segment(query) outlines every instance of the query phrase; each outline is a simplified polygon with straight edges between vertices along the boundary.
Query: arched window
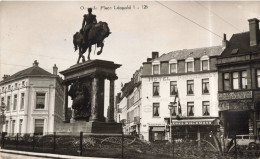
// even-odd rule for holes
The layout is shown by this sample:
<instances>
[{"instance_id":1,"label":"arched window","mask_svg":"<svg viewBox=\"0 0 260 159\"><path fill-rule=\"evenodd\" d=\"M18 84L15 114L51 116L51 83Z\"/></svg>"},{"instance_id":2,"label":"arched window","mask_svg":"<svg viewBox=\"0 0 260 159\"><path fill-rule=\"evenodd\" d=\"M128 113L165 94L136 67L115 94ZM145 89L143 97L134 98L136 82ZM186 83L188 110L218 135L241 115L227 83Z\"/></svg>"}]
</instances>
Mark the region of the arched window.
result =
<instances>
[{"instance_id":1,"label":"arched window","mask_svg":"<svg viewBox=\"0 0 260 159\"><path fill-rule=\"evenodd\" d=\"M175 59L171 59L169 62L169 72L170 74L175 73L177 73L177 60Z\"/></svg>"},{"instance_id":2,"label":"arched window","mask_svg":"<svg viewBox=\"0 0 260 159\"><path fill-rule=\"evenodd\" d=\"M209 56L205 55L206 56L202 56L200 60L201 61L200 64L200 70L202 71L209 70Z\"/></svg>"},{"instance_id":3,"label":"arched window","mask_svg":"<svg viewBox=\"0 0 260 159\"><path fill-rule=\"evenodd\" d=\"M153 61L152 64L152 69L153 75L157 75L160 74L160 61Z\"/></svg>"},{"instance_id":4,"label":"arched window","mask_svg":"<svg viewBox=\"0 0 260 159\"><path fill-rule=\"evenodd\" d=\"M190 57L186 59L185 62L185 72L194 72L194 58L192 57Z\"/></svg>"}]
</instances>

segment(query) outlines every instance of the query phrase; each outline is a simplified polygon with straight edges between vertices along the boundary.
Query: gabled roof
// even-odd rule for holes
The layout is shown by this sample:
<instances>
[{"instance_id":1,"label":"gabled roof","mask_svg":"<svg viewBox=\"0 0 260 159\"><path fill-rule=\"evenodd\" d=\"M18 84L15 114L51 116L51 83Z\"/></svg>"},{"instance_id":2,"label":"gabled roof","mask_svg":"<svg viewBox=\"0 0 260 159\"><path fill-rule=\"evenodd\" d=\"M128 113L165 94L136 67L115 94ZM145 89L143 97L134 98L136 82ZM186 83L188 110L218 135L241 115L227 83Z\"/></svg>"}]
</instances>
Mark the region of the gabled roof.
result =
<instances>
[{"instance_id":1,"label":"gabled roof","mask_svg":"<svg viewBox=\"0 0 260 159\"><path fill-rule=\"evenodd\" d=\"M260 51L260 46L259 44L255 46L250 46L250 38L249 31L241 33L233 34L228 43L228 45L226 49L223 52L220 57L225 57L235 55L249 54L247 53L251 52ZM233 53L236 52L236 48L237 49L237 53Z\"/></svg>"},{"instance_id":2,"label":"gabled roof","mask_svg":"<svg viewBox=\"0 0 260 159\"><path fill-rule=\"evenodd\" d=\"M187 49L179 50L167 53L162 55L158 58L154 59L153 61L157 60L162 61L170 61L172 59L180 60L184 60L188 58L188 57L199 58L200 58L205 55L210 56L217 56L221 55L222 51L223 51L222 46L213 46L211 47L207 47L191 49Z\"/></svg>"},{"instance_id":3,"label":"gabled roof","mask_svg":"<svg viewBox=\"0 0 260 159\"><path fill-rule=\"evenodd\" d=\"M1 81L0 80L0 84L5 83L12 80L24 77L33 76L52 76L54 75L49 72L43 69L38 66L32 66L32 67L25 69L14 74Z\"/></svg>"}]
</instances>

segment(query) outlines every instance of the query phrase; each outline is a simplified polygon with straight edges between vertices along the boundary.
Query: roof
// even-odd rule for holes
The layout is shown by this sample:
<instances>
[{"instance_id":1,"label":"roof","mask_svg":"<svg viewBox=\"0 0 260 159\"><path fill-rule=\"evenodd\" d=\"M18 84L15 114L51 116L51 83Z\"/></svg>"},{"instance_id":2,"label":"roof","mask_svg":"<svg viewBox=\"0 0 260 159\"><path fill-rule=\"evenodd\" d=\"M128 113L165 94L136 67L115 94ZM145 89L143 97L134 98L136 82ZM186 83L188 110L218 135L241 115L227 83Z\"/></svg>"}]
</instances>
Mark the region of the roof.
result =
<instances>
[{"instance_id":1,"label":"roof","mask_svg":"<svg viewBox=\"0 0 260 159\"><path fill-rule=\"evenodd\" d=\"M252 52L258 51L260 50L260 46L259 44L255 46L250 46L250 38L249 31L241 33L233 34L228 43L228 45L226 49L223 52L221 56L221 57L225 57L235 55L249 54L247 53ZM237 53L233 53L236 52L236 48L237 50L238 48ZM259 33L260 35L260 32Z\"/></svg>"},{"instance_id":2,"label":"roof","mask_svg":"<svg viewBox=\"0 0 260 159\"><path fill-rule=\"evenodd\" d=\"M38 66L32 66L32 67L25 69L14 74L1 81L0 80L0 84L16 79L28 76L52 76L54 75L49 72L43 69Z\"/></svg>"},{"instance_id":3,"label":"roof","mask_svg":"<svg viewBox=\"0 0 260 159\"><path fill-rule=\"evenodd\" d=\"M217 56L221 55L222 51L223 51L222 46L213 46L211 47L207 47L191 49L187 49L179 50L167 53L162 55L158 58L154 59L153 61L157 60L162 61L168 61L172 59L180 60L184 60L188 58L188 57L199 58L200 58L205 55L212 56Z\"/></svg>"}]
</instances>

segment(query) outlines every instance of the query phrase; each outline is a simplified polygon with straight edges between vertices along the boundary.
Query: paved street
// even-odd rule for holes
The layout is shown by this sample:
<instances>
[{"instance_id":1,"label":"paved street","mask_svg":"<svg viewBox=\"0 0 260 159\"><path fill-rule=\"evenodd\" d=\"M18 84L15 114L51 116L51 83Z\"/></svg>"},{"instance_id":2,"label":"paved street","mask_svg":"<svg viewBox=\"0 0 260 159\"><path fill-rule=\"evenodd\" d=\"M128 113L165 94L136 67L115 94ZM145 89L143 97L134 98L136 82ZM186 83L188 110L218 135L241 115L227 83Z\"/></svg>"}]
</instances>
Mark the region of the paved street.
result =
<instances>
[{"instance_id":1,"label":"paved street","mask_svg":"<svg viewBox=\"0 0 260 159\"><path fill-rule=\"evenodd\" d=\"M0 159L25 159L23 158L30 159L46 159L48 158L38 157L29 156L21 155L7 153L4 153L0 152Z\"/></svg>"}]
</instances>

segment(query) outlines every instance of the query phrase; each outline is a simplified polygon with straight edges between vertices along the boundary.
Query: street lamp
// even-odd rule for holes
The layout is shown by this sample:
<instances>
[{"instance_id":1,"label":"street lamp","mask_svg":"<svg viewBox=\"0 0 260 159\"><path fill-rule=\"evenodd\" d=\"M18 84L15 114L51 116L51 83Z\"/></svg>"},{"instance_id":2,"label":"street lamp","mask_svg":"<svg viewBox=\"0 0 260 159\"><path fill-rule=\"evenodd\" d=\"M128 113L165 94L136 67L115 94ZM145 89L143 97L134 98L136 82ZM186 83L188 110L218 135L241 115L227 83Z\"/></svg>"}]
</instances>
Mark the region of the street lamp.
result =
<instances>
[{"instance_id":1,"label":"street lamp","mask_svg":"<svg viewBox=\"0 0 260 159\"><path fill-rule=\"evenodd\" d=\"M174 140L171 138L173 138L172 131L172 111L174 108L174 104L177 102L172 103L171 101L168 106L168 108L170 111L170 132L169 139L171 143L172 141L173 151L173 159L174 159Z\"/></svg>"},{"instance_id":2,"label":"street lamp","mask_svg":"<svg viewBox=\"0 0 260 159\"><path fill-rule=\"evenodd\" d=\"M172 113L173 107L174 109L173 103L170 102L168 106L168 108L170 111L170 130L169 141L172 142Z\"/></svg>"}]
</instances>

